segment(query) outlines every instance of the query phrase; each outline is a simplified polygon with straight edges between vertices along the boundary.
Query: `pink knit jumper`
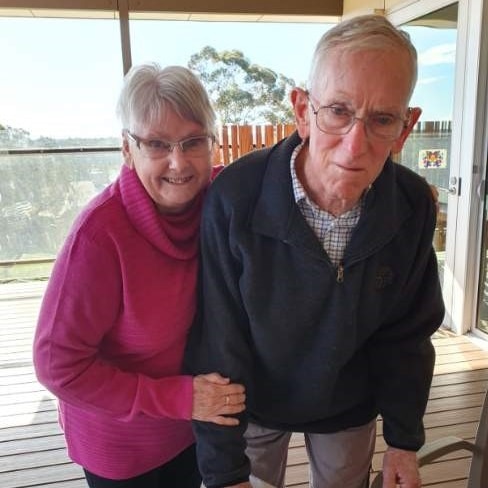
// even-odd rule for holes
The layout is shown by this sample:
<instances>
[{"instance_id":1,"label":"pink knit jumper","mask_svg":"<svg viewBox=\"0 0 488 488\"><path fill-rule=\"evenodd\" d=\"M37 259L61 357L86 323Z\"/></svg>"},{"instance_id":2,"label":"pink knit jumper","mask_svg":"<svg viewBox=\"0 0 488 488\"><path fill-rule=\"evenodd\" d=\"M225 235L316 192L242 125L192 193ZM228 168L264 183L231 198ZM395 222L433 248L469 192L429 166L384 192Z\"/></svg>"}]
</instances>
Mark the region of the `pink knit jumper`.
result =
<instances>
[{"instance_id":1,"label":"pink knit jumper","mask_svg":"<svg viewBox=\"0 0 488 488\"><path fill-rule=\"evenodd\" d=\"M194 442L190 420L192 408L192 378L180 373L187 334L195 311L198 249L198 231L200 222L201 198L186 213L179 215L160 215L134 172L123 165L118 179L90 202L76 221L56 261L42 304L34 344L34 362L39 381L59 398L60 419L71 459L93 473L106 478L121 479L133 477L166 463Z\"/></svg>"}]
</instances>

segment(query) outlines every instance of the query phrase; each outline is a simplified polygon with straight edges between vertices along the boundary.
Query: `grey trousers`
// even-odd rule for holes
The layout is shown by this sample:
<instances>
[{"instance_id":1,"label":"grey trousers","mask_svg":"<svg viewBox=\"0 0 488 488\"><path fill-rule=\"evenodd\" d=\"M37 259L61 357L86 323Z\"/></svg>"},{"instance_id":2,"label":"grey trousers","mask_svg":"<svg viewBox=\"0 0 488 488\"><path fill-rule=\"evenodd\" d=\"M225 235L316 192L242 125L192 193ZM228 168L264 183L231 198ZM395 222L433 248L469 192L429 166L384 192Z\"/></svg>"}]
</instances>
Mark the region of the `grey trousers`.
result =
<instances>
[{"instance_id":1,"label":"grey trousers","mask_svg":"<svg viewBox=\"0 0 488 488\"><path fill-rule=\"evenodd\" d=\"M367 488L370 468L375 446L376 428L376 419L365 425L330 434L304 434L306 448L310 464L310 488ZM256 479L253 485L259 486L259 479L277 488L285 488L285 474L289 442L291 437L291 432L287 432L269 429L250 423L245 434L247 444L246 455L250 458L253 478Z\"/></svg>"}]
</instances>

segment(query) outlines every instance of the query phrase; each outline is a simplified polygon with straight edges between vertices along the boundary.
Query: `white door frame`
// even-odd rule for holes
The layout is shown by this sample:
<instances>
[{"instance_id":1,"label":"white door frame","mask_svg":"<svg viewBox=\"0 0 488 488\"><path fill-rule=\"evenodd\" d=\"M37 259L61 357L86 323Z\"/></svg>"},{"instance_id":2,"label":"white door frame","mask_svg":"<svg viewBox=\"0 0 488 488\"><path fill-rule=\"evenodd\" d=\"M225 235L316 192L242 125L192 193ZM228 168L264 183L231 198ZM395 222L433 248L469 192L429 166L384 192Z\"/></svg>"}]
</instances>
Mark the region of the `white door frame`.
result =
<instances>
[{"instance_id":1,"label":"white door frame","mask_svg":"<svg viewBox=\"0 0 488 488\"><path fill-rule=\"evenodd\" d=\"M481 240L480 212L482 203L479 195L486 158L486 85L488 62L486 54L488 14L488 0L458 0L458 12L454 100L450 165L450 176L461 177L460 196L449 195L449 204L446 240L446 257L444 273L443 293L446 307L445 325L458 334L466 333L475 326ZM411 2L406 2L387 10L386 15L396 25L402 24L449 5L456 3L452 0L418 0ZM483 20L486 24L483 33Z\"/></svg>"}]
</instances>

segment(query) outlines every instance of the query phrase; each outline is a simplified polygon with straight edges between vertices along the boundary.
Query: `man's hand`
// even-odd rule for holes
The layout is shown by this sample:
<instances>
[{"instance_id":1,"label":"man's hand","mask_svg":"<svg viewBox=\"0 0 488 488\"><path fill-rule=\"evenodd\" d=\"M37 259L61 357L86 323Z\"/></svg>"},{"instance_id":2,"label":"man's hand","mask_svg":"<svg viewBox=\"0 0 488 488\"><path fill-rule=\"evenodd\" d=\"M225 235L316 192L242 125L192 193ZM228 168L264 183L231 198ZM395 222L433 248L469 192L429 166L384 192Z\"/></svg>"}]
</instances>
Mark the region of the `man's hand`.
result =
<instances>
[{"instance_id":1,"label":"man's hand","mask_svg":"<svg viewBox=\"0 0 488 488\"><path fill-rule=\"evenodd\" d=\"M211 373L194 377L193 382L193 405L192 418L196 420L211 422L221 425L234 426L240 424L237 418L227 416L242 412L245 408L245 389L241 384L230 383L230 379L222 377L219 373Z\"/></svg>"},{"instance_id":2,"label":"man's hand","mask_svg":"<svg viewBox=\"0 0 488 488\"><path fill-rule=\"evenodd\" d=\"M398 486L401 488L421 488L421 482L417 459L416 452L399 449L391 447L388 447L384 455L383 462L383 488L395 488Z\"/></svg>"}]
</instances>

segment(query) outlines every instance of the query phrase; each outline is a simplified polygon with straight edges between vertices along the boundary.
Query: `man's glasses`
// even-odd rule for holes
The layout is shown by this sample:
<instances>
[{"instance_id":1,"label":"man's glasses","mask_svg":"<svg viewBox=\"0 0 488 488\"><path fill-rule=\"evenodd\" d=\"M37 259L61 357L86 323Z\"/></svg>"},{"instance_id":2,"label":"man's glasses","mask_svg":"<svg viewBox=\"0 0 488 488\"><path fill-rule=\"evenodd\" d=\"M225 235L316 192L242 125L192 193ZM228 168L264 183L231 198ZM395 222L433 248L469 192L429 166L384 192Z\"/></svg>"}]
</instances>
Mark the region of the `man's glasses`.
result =
<instances>
[{"instance_id":1,"label":"man's glasses","mask_svg":"<svg viewBox=\"0 0 488 488\"><path fill-rule=\"evenodd\" d=\"M333 135L344 135L348 133L356 122L360 120L364 123L366 132L370 137L386 141L392 141L396 140L407 126L409 118L403 119L401 117L387 113L373 113L369 114L365 117L356 117L354 113L338 103L319 107L316 109L310 98L310 94L307 93L310 105L315 116L317 128L322 132Z\"/></svg>"},{"instance_id":2,"label":"man's glasses","mask_svg":"<svg viewBox=\"0 0 488 488\"><path fill-rule=\"evenodd\" d=\"M175 147L178 147L182 153L189 157L206 157L211 153L215 139L213 136L205 135L191 137L175 142L166 141L158 139L144 139L135 135L128 131L126 131L127 136L133 141L144 156L153 159L163 158L168 156L173 151Z\"/></svg>"}]
</instances>

